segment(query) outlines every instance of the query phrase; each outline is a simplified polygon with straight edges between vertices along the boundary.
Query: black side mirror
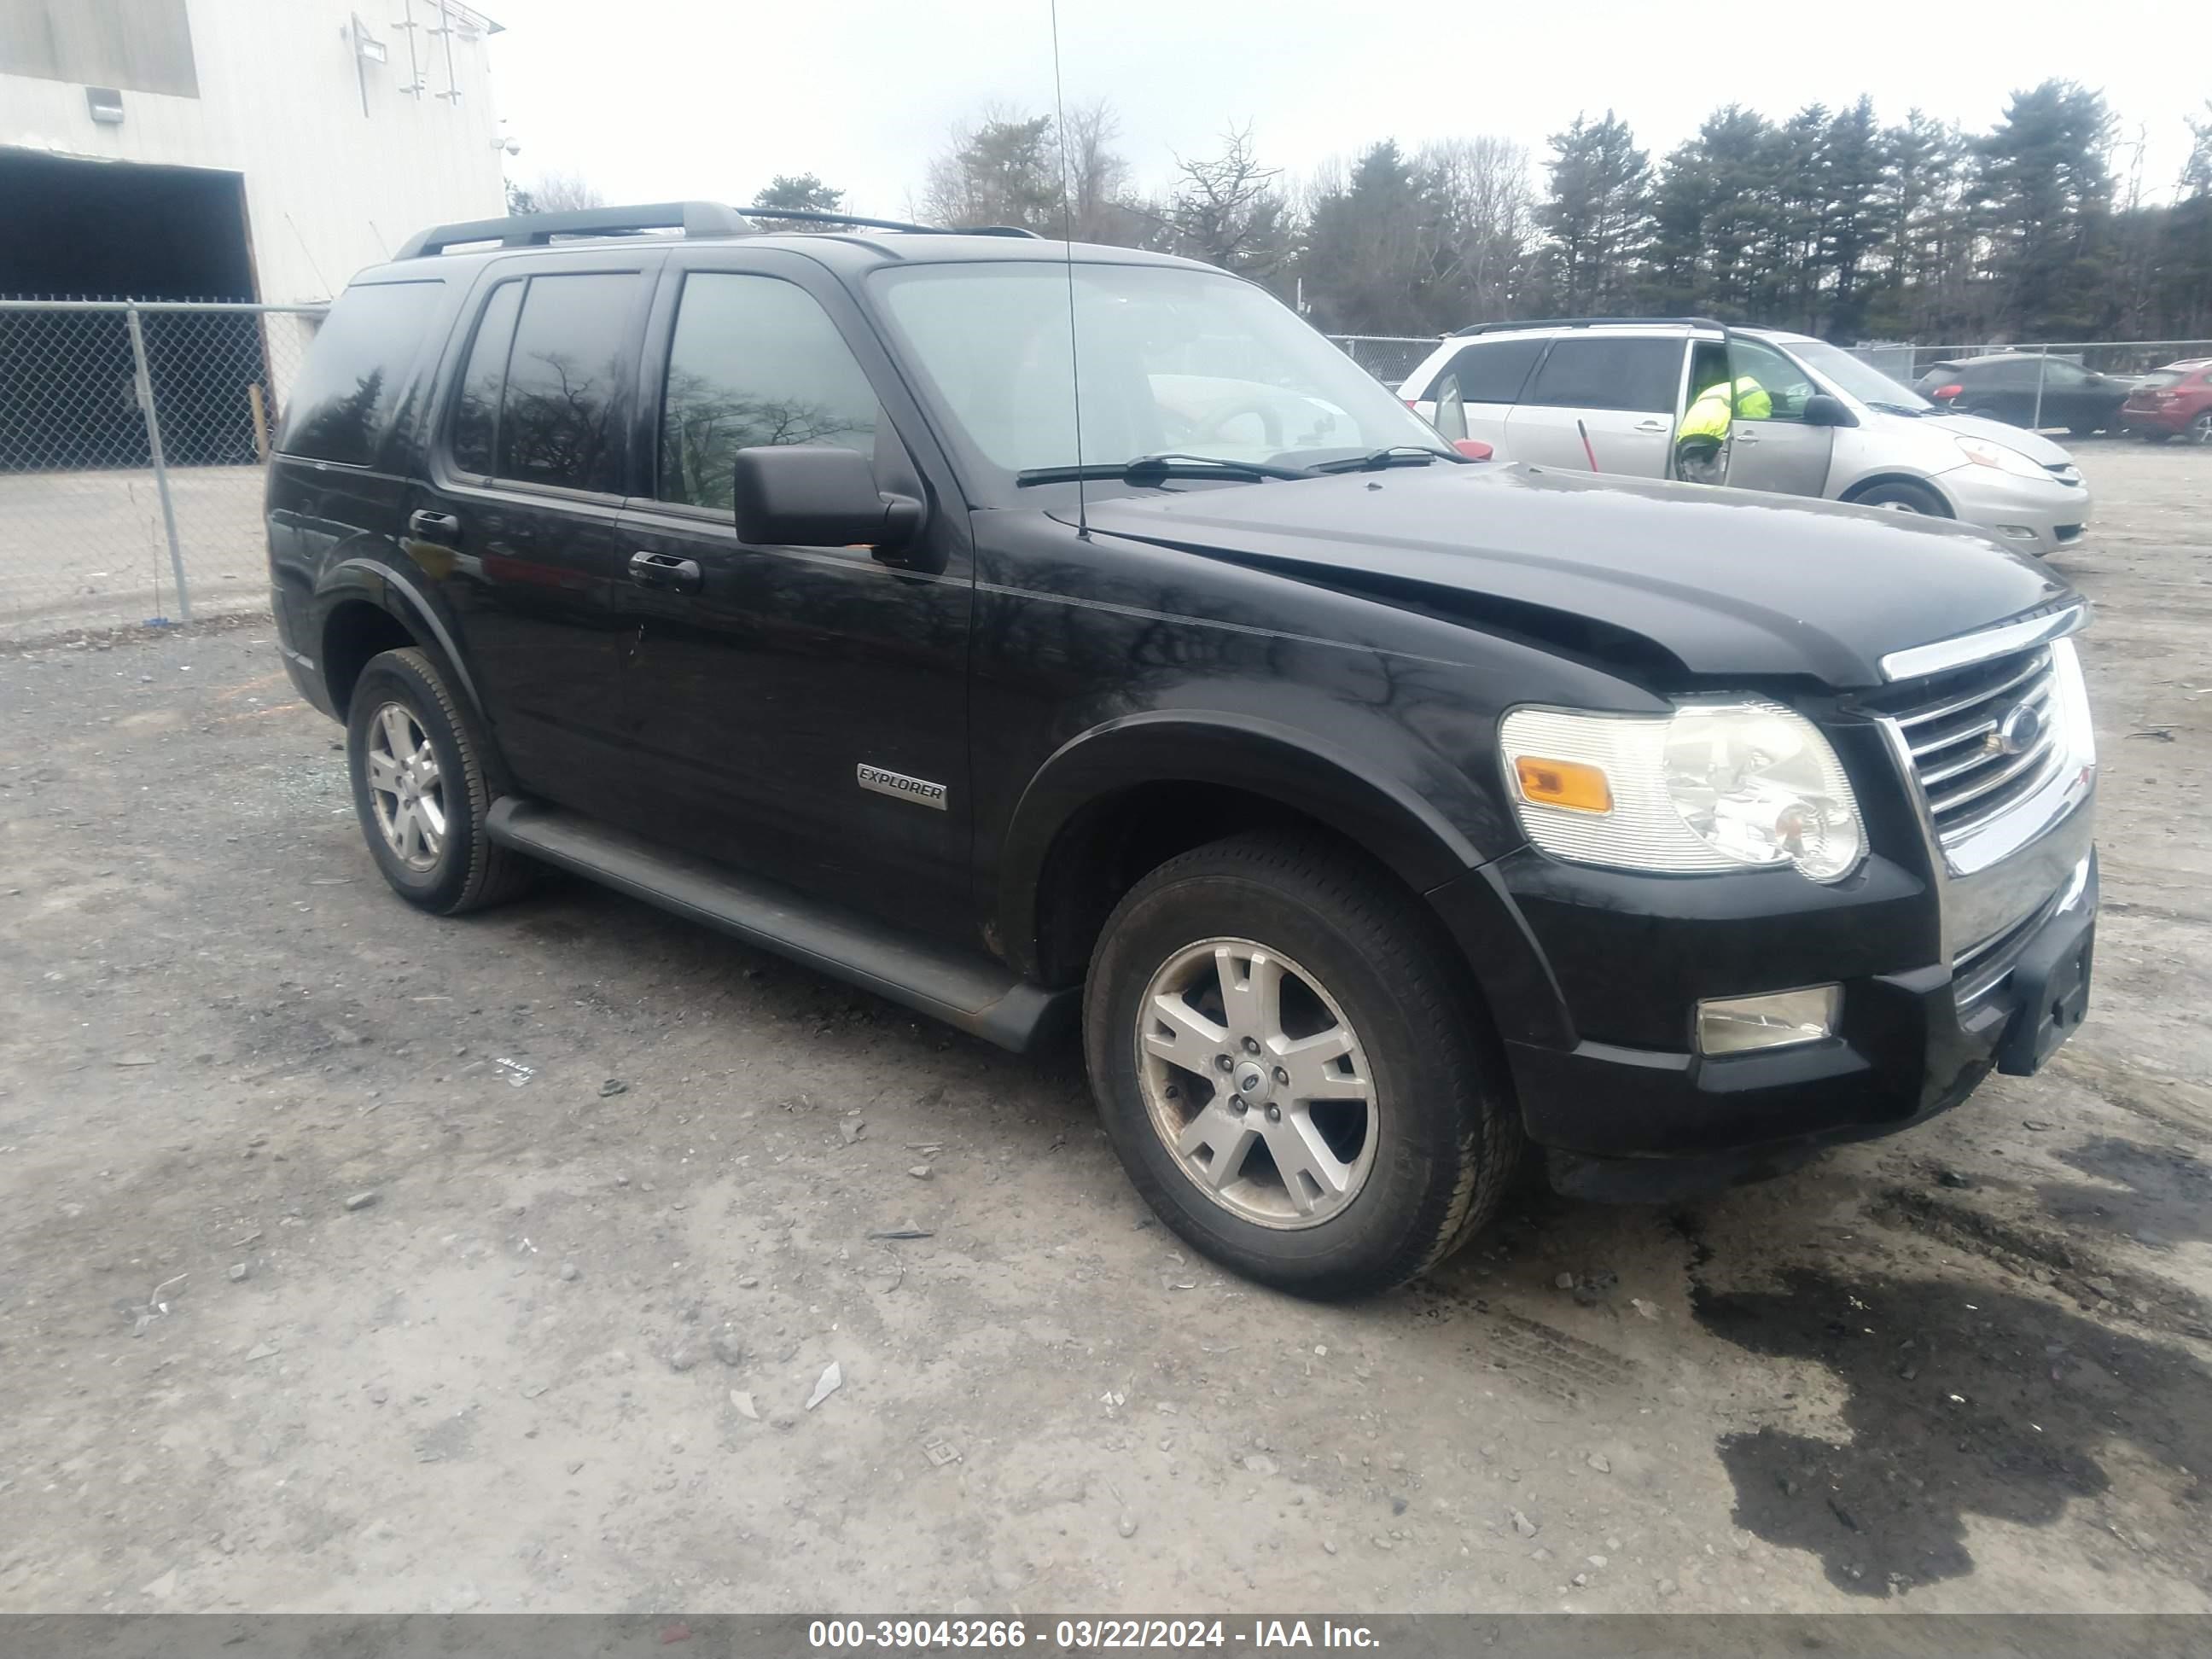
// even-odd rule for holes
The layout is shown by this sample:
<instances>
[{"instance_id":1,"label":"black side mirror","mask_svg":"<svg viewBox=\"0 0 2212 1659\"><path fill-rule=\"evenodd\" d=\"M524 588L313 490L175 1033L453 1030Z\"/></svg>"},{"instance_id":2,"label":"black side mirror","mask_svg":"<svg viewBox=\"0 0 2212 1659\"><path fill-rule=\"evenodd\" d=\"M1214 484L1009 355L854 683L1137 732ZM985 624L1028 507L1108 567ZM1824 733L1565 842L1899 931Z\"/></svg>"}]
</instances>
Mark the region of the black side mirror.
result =
<instances>
[{"instance_id":1,"label":"black side mirror","mask_svg":"<svg viewBox=\"0 0 2212 1659\"><path fill-rule=\"evenodd\" d=\"M851 449L828 446L797 445L745 448L733 457L733 510L737 535L749 544L816 547L869 546L880 556L894 553L915 540L927 517L923 503L908 496L884 494L878 488L870 459Z\"/></svg>"},{"instance_id":2,"label":"black side mirror","mask_svg":"<svg viewBox=\"0 0 2212 1659\"><path fill-rule=\"evenodd\" d=\"M1827 393L1814 393L1807 398L1800 413L1804 424L1820 427L1855 427L1858 422L1850 410L1838 398Z\"/></svg>"}]
</instances>

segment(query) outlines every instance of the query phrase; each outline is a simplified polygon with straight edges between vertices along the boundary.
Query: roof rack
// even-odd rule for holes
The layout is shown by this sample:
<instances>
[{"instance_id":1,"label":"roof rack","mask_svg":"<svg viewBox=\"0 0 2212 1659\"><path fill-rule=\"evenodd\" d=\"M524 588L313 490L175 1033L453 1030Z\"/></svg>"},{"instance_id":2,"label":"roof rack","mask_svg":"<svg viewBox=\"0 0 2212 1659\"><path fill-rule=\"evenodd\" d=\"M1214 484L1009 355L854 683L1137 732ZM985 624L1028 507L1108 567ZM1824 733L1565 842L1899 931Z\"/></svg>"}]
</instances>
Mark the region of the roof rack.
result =
<instances>
[{"instance_id":1,"label":"roof rack","mask_svg":"<svg viewBox=\"0 0 2212 1659\"><path fill-rule=\"evenodd\" d=\"M1585 327L1609 325L1667 325L1710 328L1725 331L1727 325L1709 318L1688 316L1648 317L1573 317L1525 319L1480 324L1456 331L1452 338L1495 332L1553 327Z\"/></svg>"},{"instance_id":2,"label":"roof rack","mask_svg":"<svg viewBox=\"0 0 2212 1659\"><path fill-rule=\"evenodd\" d=\"M747 219L757 221L810 222L852 226L915 234L986 235L1036 240L1037 233L1018 227L999 226L964 227L955 229L815 210L778 208L759 204L737 211Z\"/></svg>"},{"instance_id":3,"label":"roof rack","mask_svg":"<svg viewBox=\"0 0 2212 1659\"><path fill-rule=\"evenodd\" d=\"M489 241L510 248L549 246L557 237L623 236L653 230L679 230L685 238L736 236L759 234L755 220L803 222L922 234L952 234L1034 238L1034 232L1013 227L981 227L951 232L919 224L812 210L755 207L741 210L715 202L687 201L511 216L431 227L409 239L395 258L403 260L440 254L450 248Z\"/></svg>"}]
</instances>

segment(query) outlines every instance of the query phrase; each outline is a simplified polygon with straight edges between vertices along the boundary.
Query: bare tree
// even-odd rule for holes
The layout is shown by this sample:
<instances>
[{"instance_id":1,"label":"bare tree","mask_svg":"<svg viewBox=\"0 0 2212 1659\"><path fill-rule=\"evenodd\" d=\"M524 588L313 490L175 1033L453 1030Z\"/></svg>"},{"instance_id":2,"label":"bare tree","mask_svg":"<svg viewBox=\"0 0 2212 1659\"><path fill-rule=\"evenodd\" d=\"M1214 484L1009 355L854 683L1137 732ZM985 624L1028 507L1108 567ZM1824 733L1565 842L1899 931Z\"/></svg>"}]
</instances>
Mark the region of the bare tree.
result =
<instances>
[{"instance_id":1,"label":"bare tree","mask_svg":"<svg viewBox=\"0 0 2212 1659\"><path fill-rule=\"evenodd\" d=\"M1498 137L1483 136L1435 142L1419 152L1414 162L1431 209L1428 223L1435 241L1430 252L1433 285L1477 319L1504 317L1519 290L1535 234L1535 207L1526 148Z\"/></svg>"},{"instance_id":2,"label":"bare tree","mask_svg":"<svg viewBox=\"0 0 2212 1659\"><path fill-rule=\"evenodd\" d=\"M1295 252L1295 223L1288 198L1279 183L1282 169L1261 166L1257 159L1250 125L1226 129L1222 152L1212 157L1176 158L1181 176L1171 188L1164 216L1174 251L1262 279L1285 269Z\"/></svg>"},{"instance_id":3,"label":"bare tree","mask_svg":"<svg viewBox=\"0 0 2212 1659\"><path fill-rule=\"evenodd\" d=\"M606 206L605 196L578 173L550 170L541 174L535 184L526 187L509 183L507 191L508 211L512 214L565 211Z\"/></svg>"},{"instance_id":4,"label":"bare tree","mask_svg":"<svg viewBox=\"0 0 2212 1659\"><path fill-rule=\"evenodd\" d=\"M954 127L948 147L928 164L921 199L921 215L932 222L953 227L1011 225L1050 236L1070 234L1081 240L1139 246L1157 233L1158 220L1128 187L1128 164L1111 146L1119 125L1109 105L1102 101L1072 112L1066 123L1067 149L1063 156L1057 125L1050 115L1030 116L999 107L988 108L980 124Z\"/></svg>"}]
</instances>

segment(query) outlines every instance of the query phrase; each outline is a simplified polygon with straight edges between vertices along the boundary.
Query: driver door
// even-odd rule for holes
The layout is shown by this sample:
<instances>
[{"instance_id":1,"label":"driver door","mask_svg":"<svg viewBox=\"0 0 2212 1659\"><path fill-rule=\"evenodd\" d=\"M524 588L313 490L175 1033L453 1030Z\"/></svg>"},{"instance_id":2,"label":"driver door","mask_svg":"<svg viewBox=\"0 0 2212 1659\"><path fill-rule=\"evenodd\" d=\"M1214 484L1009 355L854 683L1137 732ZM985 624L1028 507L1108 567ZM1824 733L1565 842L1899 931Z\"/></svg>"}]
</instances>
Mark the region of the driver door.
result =
<instances>
[{"instance_id":1,"label":"driver door","mask_svg":"<svg viewBox=\"0 0 2212 1659\"><path fill-rule=\"evenodd\" d=\"M968 664L972 575L965 513L924 427L852 301L804 259L708 250L672 255L648 322L643 381L650 416L651 494L628 501L620 526L629 569L616 605L624 627L623 708L636 782L624 815L641 833L927 932L963 936L969 930ZM738 538L732 514L732 457L739 448L792 443L841 445L871 455L883 486L931 502L921 544L896 568L866 549L752 545ZM890 787L883 774L926 787Z\"/></svg>"},{"instance_id":2,"label":"driver door","mask_svg":"<svg viewBox=\"0 0 2212 1659\"><path fill-rule=\"evenodd\" d=\"M1771 408L1763 418L1747 417L1744 394L1739 391L1728 448L1726 482L1733 487L1817 497L1826 494L1833 442L1833 428L1805 422L1805 404L1820 390L1803 368L1781 352L1758 341L1732 333L1728 341L1729 380L1736 385L1748 376L1765 390Z\"/></svg>"}]
</instances>

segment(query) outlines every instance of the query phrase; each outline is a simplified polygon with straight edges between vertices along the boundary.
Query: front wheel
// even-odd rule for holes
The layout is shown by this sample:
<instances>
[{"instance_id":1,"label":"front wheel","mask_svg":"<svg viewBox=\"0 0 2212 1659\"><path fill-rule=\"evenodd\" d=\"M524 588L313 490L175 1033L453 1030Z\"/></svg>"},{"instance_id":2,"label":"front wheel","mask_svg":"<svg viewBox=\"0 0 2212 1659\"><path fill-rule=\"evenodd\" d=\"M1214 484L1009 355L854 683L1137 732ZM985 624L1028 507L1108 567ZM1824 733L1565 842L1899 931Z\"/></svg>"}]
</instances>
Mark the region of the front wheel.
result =
<instances>
[{"instance_id":1,"label":"front wheel","mask_svg":"<svg viewBox=\"0 0 2212 1659\"><path fill-rule=\"evenodd\" d=\"M1520 1157L1521 1126L1483 1026L1471 979L1436 920L1416 898L1352 854L1316 837L1273 833L1237 836L1180 856L1148 875L1116 907L1093 957L1085 1003L1085 1047L1092 1086L1105 1127L1139 1194L1193 1247L1243 1275L1300 1295L1343 1297L1376 1292L1414 1277L1440 1260L1494 1214Z\"/></svg>"},{"instance_id":2,"label":"front wheel","mask_svg":"<svg viewBox=\"0 0 2212 1659\"><path fill-rule=\"evenodd\" d=\"M1929 489L1904 480L1879 484L1852 498L1852 504L1881 507L1903 514L1944 518L1952 516L1942 500Z\"/></svg>"}]
</instances>

